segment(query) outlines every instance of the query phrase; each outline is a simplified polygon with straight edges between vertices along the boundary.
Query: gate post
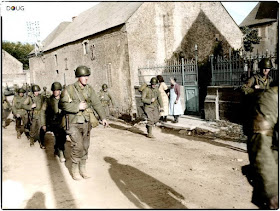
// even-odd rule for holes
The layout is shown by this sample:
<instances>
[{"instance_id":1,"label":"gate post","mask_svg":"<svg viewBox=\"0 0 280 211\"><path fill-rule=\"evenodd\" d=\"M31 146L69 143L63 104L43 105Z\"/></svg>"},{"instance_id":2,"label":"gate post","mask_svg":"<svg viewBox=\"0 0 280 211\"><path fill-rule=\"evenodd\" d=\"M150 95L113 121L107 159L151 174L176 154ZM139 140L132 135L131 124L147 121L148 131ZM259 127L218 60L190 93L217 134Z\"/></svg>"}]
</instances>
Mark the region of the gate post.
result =
<instances>
[{"instance_id":1,"label":"gate post","mask_svg":"<svg viewBox=\"0 0 280 211\"><path fill-rule=\"evenodd\" d=\"M182 84L184 87L185 83L185 81L184 74L185 76L184 71L184 67L185 69L184 62L184 58L181 59L182 63L181 61L182 65Z\"/></svg>"},{"instance_id":2,"label":"gate post","mask_svg":"<svg viewBox=\"0 0 280 211\"><path fill-rule=\"evenodd\" d=\"M210 55L211 65L211 73L212 77L211 81L211 85L214 86L215 85L214 81L215 83L214 72L214 67L213 63L214 55L212 55L214 54Z\"/></svg>"}]
</instances>

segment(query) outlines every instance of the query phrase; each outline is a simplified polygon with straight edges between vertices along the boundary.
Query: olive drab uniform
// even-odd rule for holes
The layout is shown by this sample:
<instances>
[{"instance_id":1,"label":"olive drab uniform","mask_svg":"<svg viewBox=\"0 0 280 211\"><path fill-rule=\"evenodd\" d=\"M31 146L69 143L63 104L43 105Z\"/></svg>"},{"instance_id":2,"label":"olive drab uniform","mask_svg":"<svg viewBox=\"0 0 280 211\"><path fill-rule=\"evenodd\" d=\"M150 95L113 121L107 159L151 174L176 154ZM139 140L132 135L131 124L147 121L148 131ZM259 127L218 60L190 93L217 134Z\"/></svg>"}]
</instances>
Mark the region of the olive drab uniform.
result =
<instances>
[{"instance_id":1,"label":"olive drab uniform","mask_svg":"<svg viewBox=\"0 0 280 211\"><path fill-rule=\"evenodd\" d=\"M159 114L159 107L162 107L163 105L162 99L159 91L158 88L154 88L154 89L150 87L146 87L142 92L142 101L144 104L144 108L146 113L148 117L148 125L152 126L153 125L157 122L158 122L160 117ZM151 102L152 97L153 98L157 99L153 102Z\"/></svg>"},{"instance_id":2,"label":"olive drab uniform","mask_svg":"<svg viewBox=\"0 0 280 211\"><path fill-rule=\"evenodd\" d=\"M16 124L17 138L21 138L21 135L24 131L26 135L28 139L29 138L28 131L29 133L28 126L28 111L32 110L31 109L31 105L32 103L30 98L26 96L22 96L18 95L16 97L15 95L12 104L12 112L15 117L18 113L20 116L21 117L16 117Z\"/></svg>"},{"instance_id":3,"label":"olive drab uniform","mask_svg":"<svg viewBox=\"0 0 280 211\"><path fill-rule=\"evenodd\" d=\"M40 147L44 149L45 148L44 139L43 134L44 136L44 132L41 127L42 127L43 117L42 109L44 101L43 95L42 97L40 94L37 96L36 96L33 94L30 98L32 103L31 106L34 102L36 105L36 107L32 109L31 109L30 113L31 117L30 116L31 121L30 132L30 145L33 146L35 141L39 140Z\"/></svg>"},{"instance_id":4,"label":"olive drab uniform","mask_svg":"<svg viewBox=\"0 0 280 211\"><path fill-rule=\"evenodd\" d=\"M3 92L2 93L2 124L3 128L6 128L6 121L11 111L11 106L9 102Z\"/></svg>"},{"instance_id":5,"label":"olive drab uniform","mask_svg":"<svg viewBox=\"0 0 280 211\"><path fill-rule=\"evenodd\" d=\"M247 95L248 94L254 93L257 90L253 87L256 85L259 85L260 87L259 91L265 91L263 90L269 89L270 85L272 81L272 77L268 76L268 78L264 78L261 74L257 74L248 79L247 83L244 84L241 88L243 92Z\"/></svg>"},{"instance_id":6,"label":"olive drab uniform","mask_svg":"<svg viewBox=\"0 0 280 211\"><path fill-rule=\"evenodd\" d=\"M270 200L273 198L278 200L278 151L279 145L278 134L279 130L278 109L278 86L275 86L266 91L261 95L259 100L254 108L253 129L253 133L247 144L249 156L250 164L253 169L254 174L253 183L254 188L252 202L254 203L262 209L267 209L271 208L276 209L275 205L272 207Z\"/></svg>"},{"instance_id":7,"label":"olive drab uniform","mask_svg":"<svg viewBox=\"0 0 280 211\"><path fill-rule=\"evenodd\" d=\"M42 126L46 126L46 130L48 131L52 131L55 137L55 143L54 147L55 151L55 154L57 154L61 157L59 154L61 149L62 152L65 150L64 144L65 146L66 138L66 134L64 129L65 123L64 113L63 113L61 109L58 108L59 100L60 99L56 99L53 94L52 96L45 101L42 108L42 120L41 124Z\"/></svg>"},{"instance_id":8,"label":"olive drab uniform","mask_svg":"<svg viewBox=\"0 0 280 211\"><path fill-rule=\"evenodd\" d=\"M149 138L153 138L152 133L152 126L159 121L160 117L160 114L159 107L162 108L163 106L163 104L160 92L158 88L152 88L151 86L147 86L142 92L142 101L144 104L144 109L147 116L147 124L146 126ZM153 102L152 103L152 98L155 98L155 101ZM152 77L151 81L151 83L153 79Z\"/></svg>"},{"instance_id":9,"label":"olive drab uniform","mask_svg":"<svg viewBox=\"0 0 280 211\"><path fill-rule=\"evenodd\" d=\"M100 100L105 111L106 117L109 117L110 113L109 110L109 106L111 102L112 106L114 106L114 101L110 93L110 92L107 91L109 90L105 91L102 89L101 89L98 94Z\"/></svg>"},{"instance_id":10,"label":"olive drab uniform","mask_svg":"<svg viewBox=\"0 0 280 211\"><path fill-rule=\"evenodd\" d=\"M92 128L90 122L90 113L93 113L92 108L96 111L101 119L105 119L105 115L104 110L100 101L97 95L91 86L87 84L87 85L82 88L78 81L73 84L67 86L62 92L59 104L59 108L66 112L66 125L67 129L66 133L70 136L72 143L71 159L73 163L78 163L83 160L85 161L88 157L88 150L90 143L90 132ZM89 107L83 111L79 110L79 105L81 101L85 101Z\"/></svg>"}]
</instances>

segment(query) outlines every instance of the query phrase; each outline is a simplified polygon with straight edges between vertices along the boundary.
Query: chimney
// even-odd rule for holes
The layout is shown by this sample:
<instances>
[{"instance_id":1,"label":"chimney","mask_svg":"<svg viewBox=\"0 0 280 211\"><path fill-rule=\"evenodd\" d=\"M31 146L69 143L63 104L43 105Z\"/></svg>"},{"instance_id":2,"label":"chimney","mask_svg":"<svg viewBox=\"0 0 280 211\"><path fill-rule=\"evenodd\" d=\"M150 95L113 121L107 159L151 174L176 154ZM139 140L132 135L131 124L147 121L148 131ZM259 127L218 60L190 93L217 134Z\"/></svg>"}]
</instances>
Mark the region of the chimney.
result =
<instances>
[{"instance_id":1,"label":"chimney","mask_svg":"<svg viewBox=\"0 0 280 211\"><path fill-rule=\"evenodd\" d=\"M73 16L72 19L72 23L74 20L77 16Z\"/></svg>"}]
</instances>

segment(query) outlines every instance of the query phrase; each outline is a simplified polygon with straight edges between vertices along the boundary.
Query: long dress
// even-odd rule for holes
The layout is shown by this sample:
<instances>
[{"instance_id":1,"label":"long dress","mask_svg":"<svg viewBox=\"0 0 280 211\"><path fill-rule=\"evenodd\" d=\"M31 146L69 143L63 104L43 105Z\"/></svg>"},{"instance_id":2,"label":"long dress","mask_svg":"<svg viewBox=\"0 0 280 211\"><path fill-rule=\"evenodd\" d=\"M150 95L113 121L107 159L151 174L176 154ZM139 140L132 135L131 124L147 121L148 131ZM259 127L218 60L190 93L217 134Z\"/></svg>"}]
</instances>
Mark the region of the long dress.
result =
<instances>
[{"instance_id":1,"label":"long dress","mask_svg":"<svg viewBox=\"0 0 280 211\"><path fill-rule=\"evenodd\" d=\"M162 112L160 112L160 116L167 116L169 111L169 100L167 95L165 91L166 90L168 89L167 85L163 82L161 82L159 88L160 93L162 98L163 103L163 107L164 111Z\"/></svg>"},{"instance_id":2,"label":"long dress","mask_svg":"<svg viewBox=\"0 0 280 211\"><path fill-rule=\"evenodd\" d=\"M174 88L171 88L170 90L170 94L169 109L169 115L181 115L183 114L182 105L181 107L180 97L177 103L176 105L175 102L177 97L177 93L176 95Z\"/></svg>"}]
</instances>

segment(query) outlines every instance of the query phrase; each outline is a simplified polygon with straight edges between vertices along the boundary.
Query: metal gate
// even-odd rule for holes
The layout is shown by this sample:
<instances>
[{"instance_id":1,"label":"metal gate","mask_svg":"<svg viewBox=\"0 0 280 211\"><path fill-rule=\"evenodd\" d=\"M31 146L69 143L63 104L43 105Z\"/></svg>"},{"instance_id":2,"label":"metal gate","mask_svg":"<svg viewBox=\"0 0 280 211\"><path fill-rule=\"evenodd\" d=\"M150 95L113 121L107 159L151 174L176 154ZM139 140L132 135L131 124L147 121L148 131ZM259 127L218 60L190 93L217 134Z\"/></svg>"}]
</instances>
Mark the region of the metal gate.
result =
<instances>
[{"instance_id":1,"label":"metal gate","mask_svg":"<svg viewBox=\"0 0 280 211\"><path fill-rule=\"evenodd\" d=\"M152 77L156 77L158 75L162 75L166 84L170 87L170 77L175 78L178 80L175 82L184 87L185 97L185 114L198 114L199 110L199 103L198 80L198 72L197 59L182 59L175 61L169 61L164 65L153 66L138 68L138 72L139 82L140 85L144 83L149 84Z\"/></svg>"}]
</instances>

